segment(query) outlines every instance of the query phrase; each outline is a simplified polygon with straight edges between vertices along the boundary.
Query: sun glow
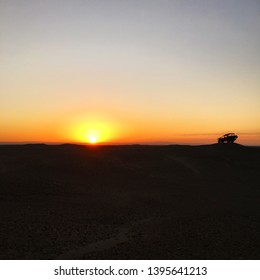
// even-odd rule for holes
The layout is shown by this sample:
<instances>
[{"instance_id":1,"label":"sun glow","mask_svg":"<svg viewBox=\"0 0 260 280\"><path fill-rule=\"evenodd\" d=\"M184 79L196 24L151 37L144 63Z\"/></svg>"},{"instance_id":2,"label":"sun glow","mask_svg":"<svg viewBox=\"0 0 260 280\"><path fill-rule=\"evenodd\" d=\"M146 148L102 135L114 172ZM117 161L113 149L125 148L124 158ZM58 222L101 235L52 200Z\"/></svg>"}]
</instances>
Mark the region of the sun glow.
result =
<instances>
[{"instance_id":1,"label":"sun glow","mask_svg":"<svg viewBox=\"0 0 260 280\"><path fill-rule=\"evenodd\" d=\"M79 116L70 123L67 128L67 134L69 138L73 141L84 143L93 144L107 143L113 141L117 138L117 130L115 122L110 121L109 118L93 117L85 116Z\"/></svg>"},{"instance_id":2,"label":"sun glow","mask_svg":"<svg viewBox=\"0 0 260 280\"><path fill-rule=\"evenodd\" d=\"M88 143L93 144L95 144L101 141L102 141L102 132L97 130L90 130L86 133L85 137Z\"/></svg>"},{"instance_id":3,"label":"sun glow","mask_svg":"<svg viewBox=\"0 0 260 280\"><path fill-rule=\"evenodd\" d=\"M90 136L88 140L89 140L90 143L95 144L96 143L98 139L94 136Z\"/></svg>"}]
</instances>

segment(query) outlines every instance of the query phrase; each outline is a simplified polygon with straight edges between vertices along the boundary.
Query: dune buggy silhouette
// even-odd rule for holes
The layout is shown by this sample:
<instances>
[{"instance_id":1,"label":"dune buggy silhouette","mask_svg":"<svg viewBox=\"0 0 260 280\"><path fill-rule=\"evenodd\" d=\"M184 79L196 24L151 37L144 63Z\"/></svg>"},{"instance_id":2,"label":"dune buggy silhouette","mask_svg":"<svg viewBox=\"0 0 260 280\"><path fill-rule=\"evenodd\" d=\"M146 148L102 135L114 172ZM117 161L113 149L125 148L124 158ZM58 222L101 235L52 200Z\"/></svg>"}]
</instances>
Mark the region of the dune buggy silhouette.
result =
<instances>
[{"instance_id":1,"label":"dune buggy silhouette","mask_svg":"<svg viewBox=\"0 0 260 280\"><path fill-rule=\"evenodd\" d=\"M234 142L238 137L236 134L232 133L226 133L228 134L224 134L222 137L218 138L218 143L226 143L224 142L229 143L234 143Z\"/></svg>"}]
</instances>

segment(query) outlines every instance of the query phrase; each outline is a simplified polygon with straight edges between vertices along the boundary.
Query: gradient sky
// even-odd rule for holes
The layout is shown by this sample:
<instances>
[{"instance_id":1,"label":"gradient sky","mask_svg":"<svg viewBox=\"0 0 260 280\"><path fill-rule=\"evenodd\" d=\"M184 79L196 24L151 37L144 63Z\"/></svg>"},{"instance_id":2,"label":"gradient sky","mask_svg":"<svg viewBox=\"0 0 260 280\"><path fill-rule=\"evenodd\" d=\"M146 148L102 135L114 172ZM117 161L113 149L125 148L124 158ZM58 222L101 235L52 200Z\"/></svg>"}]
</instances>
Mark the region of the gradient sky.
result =
<instances>
[{"instance_id":1,"label":"gradient sky","mask_svg":"<svg viewBox=\"0 0 260 280\"><path fill-rule=\"evenodd\" d=\"M239 136L239 143L260 146L260 0L76 0L0 0L0 142L34 141L49 142L88 141L86 134L93 130L100 135L100 141L116 143L169 142L186 143L211 143L223 133L236 132Z\"/></svg>"}]
</instances>

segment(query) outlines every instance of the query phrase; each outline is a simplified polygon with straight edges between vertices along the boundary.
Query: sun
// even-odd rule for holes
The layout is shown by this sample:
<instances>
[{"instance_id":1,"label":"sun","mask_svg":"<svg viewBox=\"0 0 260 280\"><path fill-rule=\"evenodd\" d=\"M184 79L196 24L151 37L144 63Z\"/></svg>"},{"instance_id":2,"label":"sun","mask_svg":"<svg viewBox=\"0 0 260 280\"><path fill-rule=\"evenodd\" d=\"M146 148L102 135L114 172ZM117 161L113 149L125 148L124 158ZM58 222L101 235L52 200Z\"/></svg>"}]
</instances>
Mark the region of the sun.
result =
<instances>
[{"instance_id":1,"label":"sun","mask_svg":"<svg viewBox=\"0 0 260 280\"><path fill-rule=\"evenodd\" d=\"M103 135L103 134L102 130L101 130L97 128L95 129L88 129L85 133L85 137L86 141L90 144L95 144L101 141L102 141Z\"/></svg>"},{"instance_id":2,"label":"sun","mask_svg":"<svg viewBox=\"0 0 260 280\"><path fill-rule=\"evenodd\" d=\"M108 118L107 119L103 119L96 117L89 118L84 116L82 117L78 117L71 121L70 125L68 126L67 130L68 136L76 142L78 142L92 145L109 143L114 140L117 136L118 126L116 122L112 121Z\"/></svg>"},{"instance_id":3,"label":"sun","mask_svg":"<svg viewBox=\"0 0 260 280\"><path fill-rule=\"evenodd\" d=\"M97 135L89 135L87 139L89 143L94 144L96 144L98 142L98 138Z\"/></svg>"}]
</instances>

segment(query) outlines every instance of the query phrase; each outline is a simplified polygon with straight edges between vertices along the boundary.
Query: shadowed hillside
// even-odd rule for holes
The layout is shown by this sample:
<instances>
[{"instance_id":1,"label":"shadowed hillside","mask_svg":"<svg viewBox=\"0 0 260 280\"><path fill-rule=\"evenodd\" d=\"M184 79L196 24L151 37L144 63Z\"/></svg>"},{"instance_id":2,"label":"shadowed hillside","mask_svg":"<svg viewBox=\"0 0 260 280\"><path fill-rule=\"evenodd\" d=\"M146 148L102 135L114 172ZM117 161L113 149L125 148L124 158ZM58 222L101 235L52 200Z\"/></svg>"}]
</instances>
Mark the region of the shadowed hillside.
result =
<instances>
[{"instance_id":1,"label":"shadowed hillside","mask_svg":"<svg viewBox=\"0 0 260 280\"><path fill-rule=\"evenodd\" d=\"M144 146L140 145L126 146L91 146L69 145L51 146L41 144L35 145L0 146L0 204L1 208L0 221L0 259L260 259L260 206L259 202L260 192L260 149L247 147L236 144L220 144L204 146Z\"/></svg>"}]
</instances>

